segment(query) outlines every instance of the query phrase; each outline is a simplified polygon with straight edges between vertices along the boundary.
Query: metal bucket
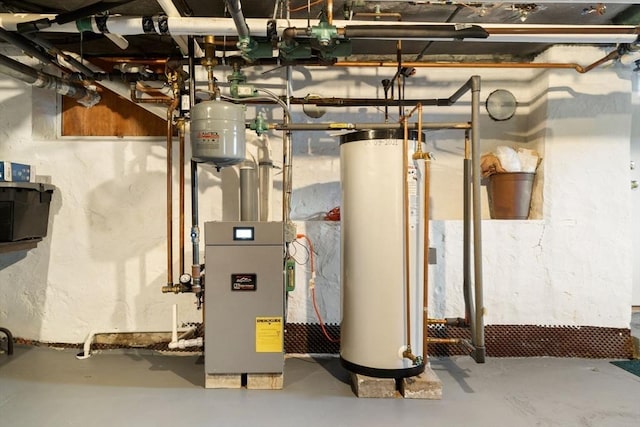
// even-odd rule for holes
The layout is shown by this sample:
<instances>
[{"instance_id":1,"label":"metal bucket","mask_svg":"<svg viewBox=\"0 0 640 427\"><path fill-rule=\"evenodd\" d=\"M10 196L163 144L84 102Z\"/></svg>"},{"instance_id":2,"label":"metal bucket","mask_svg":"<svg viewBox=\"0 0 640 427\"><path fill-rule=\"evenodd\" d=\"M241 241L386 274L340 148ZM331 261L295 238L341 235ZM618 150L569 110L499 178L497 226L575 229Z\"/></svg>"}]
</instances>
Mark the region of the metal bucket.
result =
<instances>
[{"instance_id":1,"label":"metal bucket","mask_svg":"<svg viewBox=\"0 0 640 427\"><path fill-rule=\"evenodd\" d=\"M524 172L495 173L489 177L487 187L490 213L491 219L528 219L534 178L536 173Z\"/></svg>"}]
</instances>

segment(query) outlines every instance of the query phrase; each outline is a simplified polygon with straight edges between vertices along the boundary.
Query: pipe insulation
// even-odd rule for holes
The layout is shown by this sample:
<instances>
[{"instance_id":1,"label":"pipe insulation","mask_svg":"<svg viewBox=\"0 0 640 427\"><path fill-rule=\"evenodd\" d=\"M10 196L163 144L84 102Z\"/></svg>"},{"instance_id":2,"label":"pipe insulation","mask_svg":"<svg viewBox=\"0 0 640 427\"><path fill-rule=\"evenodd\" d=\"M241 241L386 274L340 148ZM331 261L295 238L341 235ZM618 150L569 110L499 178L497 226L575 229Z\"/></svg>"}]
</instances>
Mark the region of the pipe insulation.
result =
<instances>
[{"instance_id":1,"label":"pipe insulation","mask_svg":"<svg viewBox=\"0 0 640 427\"><path fill-rule=\"evenodd\" d=\"M147 16L141 17L99 16L80 19L75 22L60 25L54 24L40 31L76 33L83 31L98 33L113 33L121 35L157 34L166 35L193 35L238 36L238 30L232 18ZM640 31L637 27L629 25L590 25L500 24L476 23L472 26L482 28L489 34L487 38L468 38L469 41L553 43L583 43L604 44L635 43ZM268 26L274 24L277 34L281 37L286 29L293 27L308 28L307 19L273 20L265 18L246 18L244 23L251 28L253 37L267 37ZM393 21L343 21L334 21L334 25L339 28L365 26L378 29L388 26L402 27L423 26L442 27L442 23ZM21 14L5 14L0 14L0 26L10 31L16 31L18 24L44 18L55 18L55 15ZM463 28L469 24L452 24L457 28ZM311 26L317 25L318 21L312 22ZM440 37L432 40L442 40Z\"/></svg>"},{"instance_id":2,"label":"pipe insulation","mask_svg":"<svg viewBox=\"0 0 640 427\"><path fill-rule=\"evenodd\" d=\"M0 54L0 73L1 73L34 86L49 90L53 90L60 94L76 99L78 103L86 107L90 107L98 103L100 99L100 95L94 90L90 90L86 87L68 82L58 77L39 71L17 61Z\"/></svg>"}]
</instances>

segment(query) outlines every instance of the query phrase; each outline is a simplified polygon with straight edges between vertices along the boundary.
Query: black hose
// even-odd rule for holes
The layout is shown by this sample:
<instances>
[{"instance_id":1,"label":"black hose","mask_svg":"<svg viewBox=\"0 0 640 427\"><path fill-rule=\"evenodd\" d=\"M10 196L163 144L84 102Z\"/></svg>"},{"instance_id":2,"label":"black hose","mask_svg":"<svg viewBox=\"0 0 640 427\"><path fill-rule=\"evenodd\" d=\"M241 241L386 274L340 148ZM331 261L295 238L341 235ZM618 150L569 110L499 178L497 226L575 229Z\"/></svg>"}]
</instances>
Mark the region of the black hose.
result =
<instances>
[{"instance_id":1,"label":"black hose","mask_svg":"<svg viewBox=\"0 0 640 427\"><path fill-rule=\"evenodd\" d=\"M14 350L13 348L14 344L13 341L13 337L11 333L8 329L0 327L0 332L3 332L7 337L7 355L12 355Z\"/></svg>"}]
</instances>

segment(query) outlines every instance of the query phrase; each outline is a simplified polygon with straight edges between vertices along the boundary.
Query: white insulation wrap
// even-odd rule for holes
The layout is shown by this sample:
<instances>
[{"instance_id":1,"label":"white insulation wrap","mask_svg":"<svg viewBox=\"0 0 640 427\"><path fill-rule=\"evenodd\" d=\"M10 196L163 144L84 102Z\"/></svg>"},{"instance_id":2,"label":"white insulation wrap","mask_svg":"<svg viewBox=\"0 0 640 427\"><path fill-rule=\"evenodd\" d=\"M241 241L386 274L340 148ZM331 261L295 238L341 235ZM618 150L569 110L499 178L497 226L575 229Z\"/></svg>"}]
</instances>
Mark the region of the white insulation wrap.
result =
<instances>
[{"instance_id":1,"label":"white insulation wrap","mask_svg":"<svg viewBox=\"0 0 640 427\"><path fill-rule=\"evenodd\" d=\"M425 366L416 366L401 354L407 347L404 225L405 221L403 180L407 178L409 186L409 239L411 324L411 347L414 355L420 355L422 347L422 275L423 231L421 202L423 191L421 183L422 166L417 167L409 156L414 152L415 140L408 139L409 170L405 173L403 165L403 130L380 130L376 131L360 131L342 136L340 151L342 193L341 216L341 272L342 290L341 361L349 371L371 376L398 378L417 375ZM415 130L410 136L417 137Z\"/></svg>"},{"instance_id":2,"label":"white insulation wrap","mask_svg":"<svg viewBox=\"0 0 640 427\"><path fill-rule=\"evenodd\" d=\"M245 111L243 106L223 101L205 101L193 106L191 113L191 124L190 128L193 160L204 162L210 162L220 167L233 165L245 160Z\"/></svg>"}]
</instances>

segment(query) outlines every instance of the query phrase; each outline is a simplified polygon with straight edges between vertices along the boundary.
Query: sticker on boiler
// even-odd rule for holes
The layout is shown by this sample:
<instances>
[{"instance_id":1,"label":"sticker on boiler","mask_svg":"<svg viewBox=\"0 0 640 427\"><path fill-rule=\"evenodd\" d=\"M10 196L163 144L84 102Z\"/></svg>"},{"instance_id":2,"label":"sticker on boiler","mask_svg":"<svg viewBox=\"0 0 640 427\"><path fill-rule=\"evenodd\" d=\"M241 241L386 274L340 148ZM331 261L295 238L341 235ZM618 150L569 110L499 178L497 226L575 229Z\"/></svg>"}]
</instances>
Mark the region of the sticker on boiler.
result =
<instances>
[{"instance_id":1,"label":"sticker on boiler","mask_svg":"<svg viewBox=\"0 0 640 427\"><path fill-rule=\"evenodd\" d=\"M258 353L278 353L283 351L283 317L256 317L255 330L255 351Z\"/></svg>"}]
</instances>

